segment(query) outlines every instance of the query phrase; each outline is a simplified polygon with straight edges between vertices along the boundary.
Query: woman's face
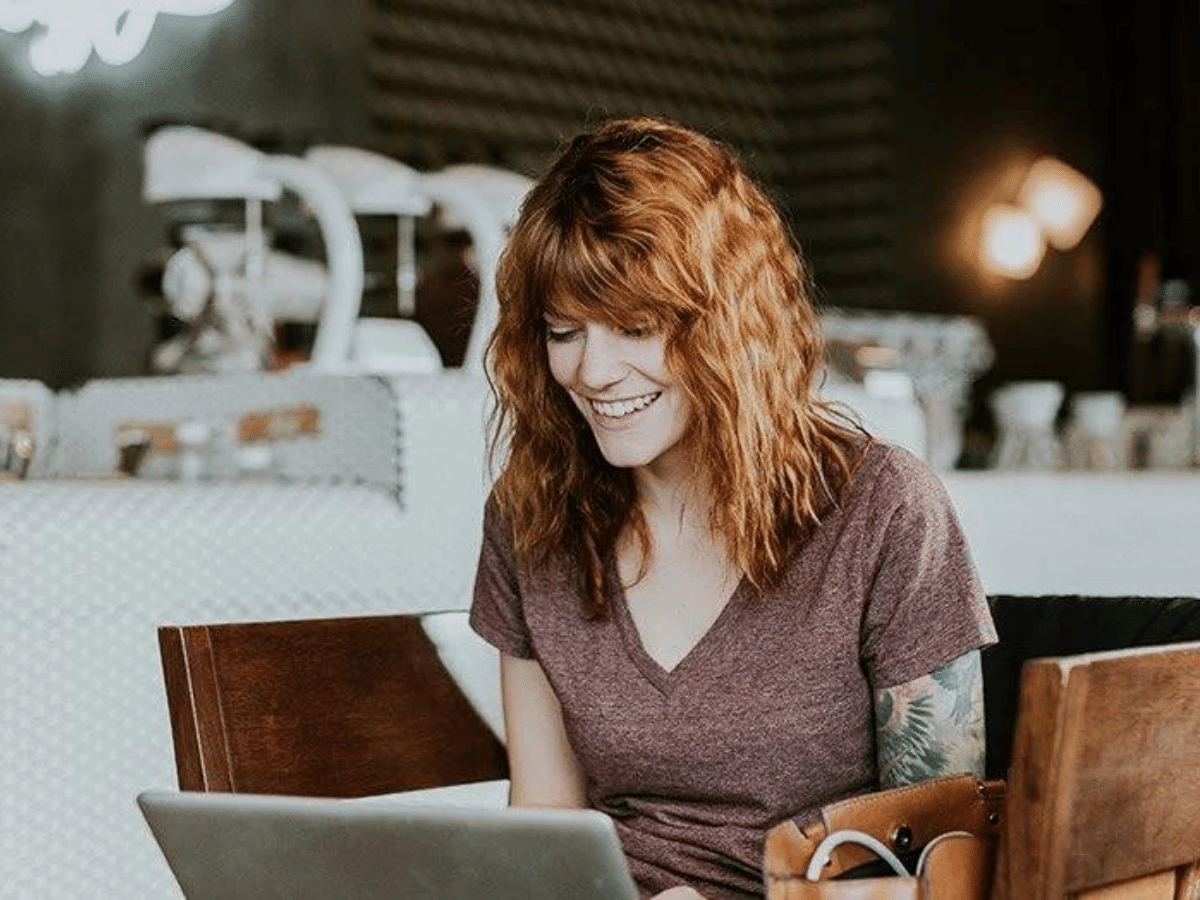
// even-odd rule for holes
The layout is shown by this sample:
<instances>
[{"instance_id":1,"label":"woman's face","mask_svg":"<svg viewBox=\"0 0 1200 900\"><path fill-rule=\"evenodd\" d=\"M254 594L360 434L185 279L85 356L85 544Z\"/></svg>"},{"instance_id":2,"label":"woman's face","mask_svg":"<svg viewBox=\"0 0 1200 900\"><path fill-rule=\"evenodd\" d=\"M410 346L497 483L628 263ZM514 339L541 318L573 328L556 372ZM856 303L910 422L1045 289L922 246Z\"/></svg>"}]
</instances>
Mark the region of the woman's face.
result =
<instances>
[{"instance_id":1,"label":"woman's face","mask_svg":"<svg viewBox=\"0 0 1200 900\"><path fill-rule=\"evenodd\" d=\"M665 354L665 338L661 332L632 329L618 329L596 322L546 317L547 350L551 375L567 392L587 422L604 457L614 467L640 469L662 478L686 477L687 465L684 443L690 419L690 405L668 369Z\"/></svg>"}]
</instances>

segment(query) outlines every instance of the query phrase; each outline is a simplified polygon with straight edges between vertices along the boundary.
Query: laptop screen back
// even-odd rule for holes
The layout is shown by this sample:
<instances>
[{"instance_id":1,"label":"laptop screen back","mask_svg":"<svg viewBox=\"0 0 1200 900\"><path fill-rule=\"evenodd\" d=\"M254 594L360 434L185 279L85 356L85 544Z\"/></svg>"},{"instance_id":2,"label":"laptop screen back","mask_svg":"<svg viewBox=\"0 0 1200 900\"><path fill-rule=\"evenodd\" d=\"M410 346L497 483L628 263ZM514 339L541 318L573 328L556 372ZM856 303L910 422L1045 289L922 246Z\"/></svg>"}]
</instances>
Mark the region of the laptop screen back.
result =
<instances>
[{"instance_id":1,"label":"laptop screen back","mask_svg":"<svg viewBox=\"0 0 1200 900\"><path fill-rule=\"evenodd\" d=\"M239 900L243 898L364 898L403 898L407 900L551 900L636 900L637 894L611 820L599 812L585 810L479 809L393 805L386 802L358 803L344 800L239 794L148 791L138 797L139 806L188 900Z\"/></svg>"}]
</instances>

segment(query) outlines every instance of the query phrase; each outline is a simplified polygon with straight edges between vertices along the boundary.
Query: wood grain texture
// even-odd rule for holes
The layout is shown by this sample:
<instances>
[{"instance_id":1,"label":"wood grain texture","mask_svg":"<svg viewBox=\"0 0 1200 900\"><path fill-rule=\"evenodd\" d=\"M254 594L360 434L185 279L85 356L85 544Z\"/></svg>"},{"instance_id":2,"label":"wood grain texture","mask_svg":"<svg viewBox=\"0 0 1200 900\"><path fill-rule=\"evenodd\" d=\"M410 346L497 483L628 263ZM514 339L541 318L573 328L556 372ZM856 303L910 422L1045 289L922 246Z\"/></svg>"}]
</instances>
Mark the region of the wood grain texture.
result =
<instances>
[{"instance_id":1,"label":"wood grain texture","mask_svg":"<svg viewBox=\"0 0 1200 900\"><path fill-rule=\"evenodd\" d=\"M996 898L1053 900L1121 882L1130 882L1118 896L1140 897L1136 890L1158 890L1153 880L1140 887L1134 880L1161 873L1159 881L1174 884L1174 869L1200 859L1200 795L1193 789L1200 766L1200 643L1030 661L1024 669L1009 784L1008 831L1002 844Z\"/></svg>"},{"instance_id":2,"label":"wood grain texture","mask_svg":"<svg viewBox=\"0 0 1200 900\"><path fill-rule=\"evenodd\" d=\"M180 789L189 790L353 797L507 777L506 752L447 673L416 616L389 616L161 627L159 637Z\"/></svg>"},{"instance_id":3,"label":"wood grain texture","mask_svg":"<svg viewBox=\"0 0 1200 900\"><path fill-rule=\"evenodd\" d=\"M1171 870L1081 892L1078 896L1078 900L1175 900L1175 872Z\"/></svg>"}]
</instances>

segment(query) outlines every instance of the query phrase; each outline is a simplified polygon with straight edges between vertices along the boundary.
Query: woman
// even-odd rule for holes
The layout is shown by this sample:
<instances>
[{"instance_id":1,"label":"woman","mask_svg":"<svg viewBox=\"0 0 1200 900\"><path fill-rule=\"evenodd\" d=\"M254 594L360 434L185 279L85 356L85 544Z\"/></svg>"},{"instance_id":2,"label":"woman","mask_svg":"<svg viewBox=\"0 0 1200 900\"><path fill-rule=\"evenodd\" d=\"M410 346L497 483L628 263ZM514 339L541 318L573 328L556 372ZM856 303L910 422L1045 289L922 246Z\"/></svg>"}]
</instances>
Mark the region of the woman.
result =
<instances>
[{"instance_id":1,"label":"woman","mask_svg":"<svg viewBox=\"0 0 1200 900\"><path fill-rule=\"evenodd\" d=\"M988 609L955 516L939 481L910 454L873 440L813 394L824 352L803 263L776 209L725 148L692 130L659 119L613 120L575 139L528 195L497 272L501 312L488 355L499 411L493 445L507 454L488 503L471 624L499 650L514 805L592 807L612 815L642 894L717 899L760 897L763 832L788 817L810 821L822 805L850 795L951 772L983 770L983 720L979 649L995 639Z\"/></svg>"}]
</instances>

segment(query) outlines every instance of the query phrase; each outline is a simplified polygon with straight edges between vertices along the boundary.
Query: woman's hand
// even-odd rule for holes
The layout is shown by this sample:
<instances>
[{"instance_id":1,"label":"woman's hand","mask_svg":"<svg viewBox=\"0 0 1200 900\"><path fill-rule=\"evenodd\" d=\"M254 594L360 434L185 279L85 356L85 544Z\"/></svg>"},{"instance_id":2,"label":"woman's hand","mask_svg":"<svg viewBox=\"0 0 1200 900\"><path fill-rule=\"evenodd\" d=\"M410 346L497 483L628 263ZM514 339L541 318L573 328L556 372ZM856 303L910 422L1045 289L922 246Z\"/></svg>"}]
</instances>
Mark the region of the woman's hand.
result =
<instances>
[{"instance_id":1,"label":"woman's hand","mask_svg":"<svg viewBox=\"0 0 1200 900\"><path fill-rule=\"evenodd\" d=\"M681 885L673 887L654 896L651 900L706 900L703 896L694 889L688 886Z\"/></svg>"}]
</instances>

